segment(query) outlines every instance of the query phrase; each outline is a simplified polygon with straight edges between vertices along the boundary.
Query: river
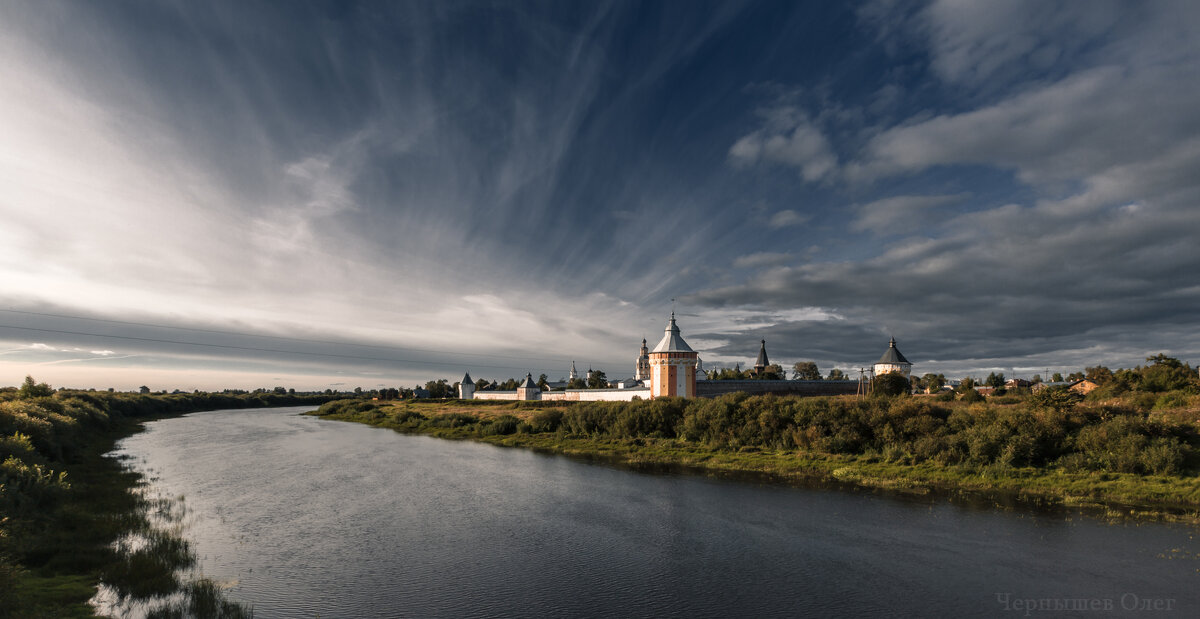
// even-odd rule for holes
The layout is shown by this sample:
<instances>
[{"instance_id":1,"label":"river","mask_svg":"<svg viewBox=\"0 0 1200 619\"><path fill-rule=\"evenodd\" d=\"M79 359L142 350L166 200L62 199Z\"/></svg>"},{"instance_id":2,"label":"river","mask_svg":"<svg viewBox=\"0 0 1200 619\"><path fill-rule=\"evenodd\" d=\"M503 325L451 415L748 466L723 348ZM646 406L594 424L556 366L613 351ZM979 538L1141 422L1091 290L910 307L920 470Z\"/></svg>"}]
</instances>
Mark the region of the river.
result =
<instances>
[{"instance_id":1,"label":"river","mask_svg":"<svg viewBox=\"0 0 1200 619\"><path fill-rule=\"evenodd\" d=\"M1078 616L1200 616L1200 541L1195 528L1179 525L1104 522L1061 512L972 508L943 501L719 480L692 475L647 474L521 450L402 434L361 425L297 415L306 408L206 411L148 423L145 431L123 440L118 449L164 494L183 497L188 510L185 536L195 544L203 574L229 585L229 598L251 605L257 618L300 617L684 616L688 617L767 616L1053 616L1074 608Z\"/></svg>"}]
</instances>

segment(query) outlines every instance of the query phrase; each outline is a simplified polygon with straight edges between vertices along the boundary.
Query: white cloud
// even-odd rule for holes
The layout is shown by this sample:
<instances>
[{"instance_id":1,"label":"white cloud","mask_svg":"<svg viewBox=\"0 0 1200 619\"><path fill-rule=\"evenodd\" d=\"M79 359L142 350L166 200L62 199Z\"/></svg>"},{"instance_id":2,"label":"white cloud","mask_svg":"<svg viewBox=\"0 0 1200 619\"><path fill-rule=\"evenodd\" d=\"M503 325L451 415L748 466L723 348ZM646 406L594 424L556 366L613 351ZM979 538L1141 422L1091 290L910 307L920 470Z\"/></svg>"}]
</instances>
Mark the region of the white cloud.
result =
<instances>
[{"instance_id":1,"label":"white cloud","mask_svg":"<svg viewBox=\"0 0 1200 619\"><path fill-rule=\"evenodd\" d=\"M935 219L930 219L930 212L937 207L955 203L967 198L969 194L956 194L954 195L920 195L898 196L878 200L856 207L858 217L851 225L852 229L858 231L871 231L877 234L890 234L910 232L918 229L935 227L939 222Z\"/></svg>"},{"instance_id":2,"label":"white cloud","mask_svg":"<svg viewBox=\"0 0 1200 619\"><path fill-rule=\"evenodd\" d=\"M777 229L792 226L801 225L809 221L811 217L791 209L787 209L774 213L767 224L772 228Z\"/></svg>"},{"instance_id":3,"label":"white cloud","mask_svg":"<svg viewBox=\"0 0 1200 619\"><path fill-rule=\"evenodd\" d=\"M729 157L737 165L754 165L761 162L797 167L805 181L814 182L822 179L834 172L837 166L837 159L828 139L816 125L800 110L793 106L764 111L764 126L738 139L729 149Z\"/></svg>"},{"instance_id":4,"label":"white cloud","mask_svg":"<svg viewBox=\"0 0 1200 619\"><path fill-rule=\"evenodd\" d=\"M1111 34L1130 15L1116 1L1098 0L1084 4L1049 2L1034 0L996 2L973 2L958 0L938 0L929 4L922 16L933 52L933 67L944 80L980 86L991 80L1017 79L1021 74L1036 75L1060 65L1083 52L1100 37Z\"/></svg>"}]
</instances>

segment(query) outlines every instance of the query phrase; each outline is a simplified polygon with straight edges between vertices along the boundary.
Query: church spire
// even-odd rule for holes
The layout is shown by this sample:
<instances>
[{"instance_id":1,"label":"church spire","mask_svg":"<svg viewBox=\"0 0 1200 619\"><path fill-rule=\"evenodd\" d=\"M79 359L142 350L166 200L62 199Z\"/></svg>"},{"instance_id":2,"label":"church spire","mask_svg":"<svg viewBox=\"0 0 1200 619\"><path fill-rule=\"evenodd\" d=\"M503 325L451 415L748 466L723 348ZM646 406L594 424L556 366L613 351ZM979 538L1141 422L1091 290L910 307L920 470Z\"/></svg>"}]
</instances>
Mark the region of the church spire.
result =
<instances>
[{"instance_id":1,"label":"church spire","mask_svg":"<svg viewBox=\"0 0 1200 619\"><path fill-rule=\"evenodd\" d=\"M765 348L765 338L761 342L760 350L754 367L756 372L760 374L770 365Z\"/></svg>"}]
</instances>

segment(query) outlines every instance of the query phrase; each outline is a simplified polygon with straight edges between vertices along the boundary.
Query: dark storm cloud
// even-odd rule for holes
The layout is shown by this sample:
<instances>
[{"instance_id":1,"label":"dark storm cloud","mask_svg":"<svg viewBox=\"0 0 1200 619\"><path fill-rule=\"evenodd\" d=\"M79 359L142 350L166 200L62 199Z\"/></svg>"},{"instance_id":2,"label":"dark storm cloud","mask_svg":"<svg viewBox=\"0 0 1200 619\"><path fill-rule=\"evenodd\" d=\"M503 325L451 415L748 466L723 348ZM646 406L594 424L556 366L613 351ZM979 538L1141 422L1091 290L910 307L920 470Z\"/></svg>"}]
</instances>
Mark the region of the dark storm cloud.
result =
<instances>
[{"instance_id":1,"label":"dark storm cloud","mask_svg":"<svg viewBox=\"0 0 1200 619\"><path fill-rule=\"evenodd\" d=\"M995 185L965 187L952 195L902 195L851 208L850 230L871 233L875 247L852 259L818 260L763 270L748 280L698 291L686 300L710 307L826 307L850 322L907 339L911 355L969 369L973 360L1135 363L1148 350L1161 349L1187 358L1200 354L1200 339L1186 331L1200 319L1195 230L1200 229L1200 120L1192 111L1200 105L1200 88L1188 76L1200 62L1199 21L1193 7L1103 4L1096 12L1071 4L1039 3L1027 8L933 3L918 14L907 14L909 43L929 46L937 78L963 91L968 107L934 116L915 114L906 122L879 128L839 170L852 183L911 186L920 178L936 183L952 165L969 177L971 166L1007 169L1033 193L995 192ZM843 330L829 323L811 323L794 337L818 337ZM828 349L829 359L856 359L856 343L844 340L842 353ZM790 346L794 329L780 324L777 339ZM1023 24L1032 36L1014 40L1008 35ZM810 162L791 161L807 177ZM941 109L956 109L950 97Z\"/></svg>"},{"instance_id":2,"label":"dark storm cloud","mask_svg":"<svg viewBox=\"0 0 1200 619\"><path fill-rule=\"evenodd\" d=\"M75 323L31 315L1 336L15 344L10 359L36 342L70 351L110 350L194 363L326 365L318 355L360 370L448 375L456 358L467 370L504 354L513 362L555 367L566 358L622 366L642 333L657 333L676 297L687 335L712 344L711 357L753 357L764 337L774 357L855 366L877 359L891 334L913 360L950 371L1019 365L1130 364L1159 349L1186 357L1200 354L1195 230L1200 228L1200 82L1200 17L1194 3L867 3L852 7L806 3L155 2L144 3L45 2L7 5L0 26L0 187L2 299L7 308L168 325L174 329ZM273 347L257 335L292 336Z\"/></svg>"}]
</instances>

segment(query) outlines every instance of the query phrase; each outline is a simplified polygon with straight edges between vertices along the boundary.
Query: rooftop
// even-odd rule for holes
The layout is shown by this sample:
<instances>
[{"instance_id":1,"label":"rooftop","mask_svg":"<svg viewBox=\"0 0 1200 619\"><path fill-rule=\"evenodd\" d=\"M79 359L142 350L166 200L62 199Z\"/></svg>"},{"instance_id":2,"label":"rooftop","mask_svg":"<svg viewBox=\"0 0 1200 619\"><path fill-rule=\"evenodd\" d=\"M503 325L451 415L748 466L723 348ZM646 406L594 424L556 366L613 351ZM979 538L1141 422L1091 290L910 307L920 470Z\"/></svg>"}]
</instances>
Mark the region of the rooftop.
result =
<instances>
[{"instance_id":1,"label":"rooftop","mask_svg":"<svg viewBox=\"0 0 1200 619\"><path fill-rule=\"evenodd\" d=\"M665 330L664 336L652 352L658 353L667 352L694 352L683 339L680 334L680 331L676 324L674 313L672 313L668 324Z\"/></svg>"}]
</instances>

